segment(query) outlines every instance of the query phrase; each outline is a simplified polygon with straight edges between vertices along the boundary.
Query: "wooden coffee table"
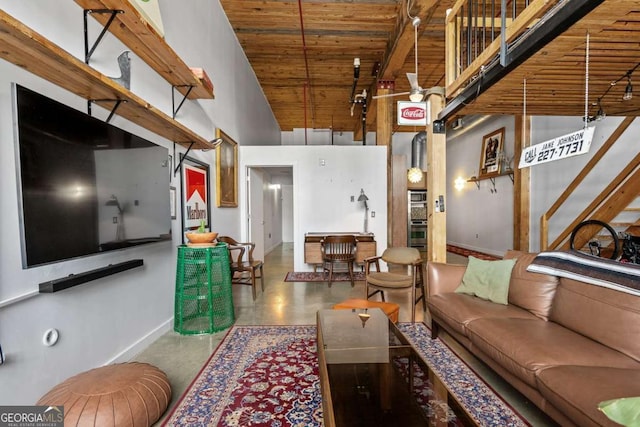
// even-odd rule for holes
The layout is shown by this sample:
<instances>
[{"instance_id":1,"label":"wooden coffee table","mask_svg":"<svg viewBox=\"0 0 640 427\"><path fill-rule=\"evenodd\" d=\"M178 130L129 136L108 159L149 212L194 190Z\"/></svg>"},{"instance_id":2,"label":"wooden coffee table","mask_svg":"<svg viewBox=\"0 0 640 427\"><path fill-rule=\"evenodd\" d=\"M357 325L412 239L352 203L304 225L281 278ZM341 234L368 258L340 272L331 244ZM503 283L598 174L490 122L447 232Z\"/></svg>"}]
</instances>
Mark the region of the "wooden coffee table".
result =
<instances>
[{"instance_id":1,"label":"wooden coffee table","mask_svg":"<svg viewBox=\"0 0 640 427\"><path fill-rule=\"evenodd\" d=\"M430 369L403 335L379 308L368 309L338 310L320 310L317 315L317 336L320 379L323 402L324 425L328 427L339 426L448 426L452 420L455 425L474 425L462 408L448 392L440 380Z\"/></svg>"}]
</instances>

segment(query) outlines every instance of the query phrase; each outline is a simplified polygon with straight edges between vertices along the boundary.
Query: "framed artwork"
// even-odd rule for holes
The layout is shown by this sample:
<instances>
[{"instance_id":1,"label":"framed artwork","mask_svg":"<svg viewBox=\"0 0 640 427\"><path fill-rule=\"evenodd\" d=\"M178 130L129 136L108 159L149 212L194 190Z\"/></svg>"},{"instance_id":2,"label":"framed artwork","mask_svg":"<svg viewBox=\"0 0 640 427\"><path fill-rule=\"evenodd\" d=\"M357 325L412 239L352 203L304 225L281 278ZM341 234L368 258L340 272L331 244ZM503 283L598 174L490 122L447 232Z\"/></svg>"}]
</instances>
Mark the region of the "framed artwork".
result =
<instances>
[{"instance_id":1,"label":"framed artwork","mask_svg":"<svg viewBox=\"0 0 640 427\"><path fill-rule=\"evenodd\" d=\"M170 192L169 190L170 198L170 207L171 219L175 219L177 218L176 209L176 187L170 186Z\"/></svg>"},{"instance_id":2,"label":"framed artwork","mask_svg":"<svg viewBox=\"0 0 640 427\"><path fill-rule=\"evenodd\" d=\"M217 184L216 201L217 207L237 207L238 203L237 176L238 176L237 165L238 148L237 143L222 131L218 128L216 132L216 137L222 139L222 143L216 147L216 172Z\"/></svg>"},{"instance_id":3,"label":"framed artwork","mask_svg":"<svg viewBox=\"0 0 640 427\"><path fill-rule=\"evenodd\" d=\"M505 128L503 127L484 136L483 139L482 144L478 178L488 178L496 176L500 174L500 163L498 158L499 154L503 149L503 144Z\"/></svg>"},{"instance_id":4,"label":"framed artwork","mask_svg":"<svg viewBox=\"0 0 640 427\"><path fill-rule=\"evenodd\" d=\"M183 231L187 231L197 229L203 220L206 229L210 228L210 212L209 167L207 164L186 156L183 161L181 168L182 212L183 224ZM183 244L185 242L183 233Z\"/></svg>"}]
</instances>

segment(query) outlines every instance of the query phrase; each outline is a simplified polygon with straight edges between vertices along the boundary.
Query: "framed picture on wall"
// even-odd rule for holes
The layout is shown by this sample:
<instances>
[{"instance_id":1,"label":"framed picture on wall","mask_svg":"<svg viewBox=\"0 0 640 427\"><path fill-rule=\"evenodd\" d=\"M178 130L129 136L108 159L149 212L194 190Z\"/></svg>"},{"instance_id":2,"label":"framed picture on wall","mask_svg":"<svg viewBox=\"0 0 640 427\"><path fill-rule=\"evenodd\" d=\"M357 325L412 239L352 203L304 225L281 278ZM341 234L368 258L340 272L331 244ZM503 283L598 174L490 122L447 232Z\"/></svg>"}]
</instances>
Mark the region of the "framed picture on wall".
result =
<instances>
[{"instance_id":1,"label":"framed picture on wall","mask_svg":"<svg viewBox=\"0 0 640 427\"><path fill-rule=\"evenodd\" d=\"M210 228L210 207L209 202L210 198L209 181L209 166L205 163L189 157L184 157L181 168L182 212L183 224L183 244L184 242L184 232L198 228L204 220L205 229Z\"/></svg>"},{"instance_id":2,"label":"framed picture on wall","mask_svg":"<svg viewBox=\"0 0 640 427\"><path fill-rule=\"evenodd\" d=\"M216 201L217 207L238 207L238 200L237 177L238 176L237 165L238 150L237 143L221 130L217 128L216 137L222 139L222 143L216 147L216 176L217 182Z\"/></svg>"},{"instance_id":3,"label":"framed picture on wall","mask_svg":"<svg viewBox=\"0 0 640 427\"><path fill-rule=\"evenodd\" d=\"M488 178L499 175L501 171L500 170L499 153L503 152L503 145L505 129L504 127L483 136L479 169L479 178Z\"/></svg>"}]
</instances>

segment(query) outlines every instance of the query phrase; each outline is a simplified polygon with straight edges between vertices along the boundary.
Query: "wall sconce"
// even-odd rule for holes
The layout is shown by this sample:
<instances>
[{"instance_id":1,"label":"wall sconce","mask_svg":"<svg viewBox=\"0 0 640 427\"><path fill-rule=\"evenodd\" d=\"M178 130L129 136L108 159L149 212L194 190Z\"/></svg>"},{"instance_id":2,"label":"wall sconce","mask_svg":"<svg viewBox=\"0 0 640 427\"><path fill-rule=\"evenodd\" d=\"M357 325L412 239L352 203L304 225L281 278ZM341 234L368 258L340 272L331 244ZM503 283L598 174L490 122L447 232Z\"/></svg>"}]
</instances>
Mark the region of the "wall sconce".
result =
<instances>
[{"instance_id":1,"label":"wall sconce","mask_svg":"<svg viewBox=\"0 0 640 427\"><path fill-rule=\"evenodd\" d=\"M417 183L421 181L423 176L423 171L419 168L415 167L411 167L408 171L407 175L408 179L411 183Z\"/></svg>"},{"instance_id":2,"label":"wall sconce","mask_svg":"<svg viewBox=\"0 0 640 427\"><path fill-rule=\"evenodd\" d=\"M456 190L460 191L465 188L466 182L463 178L459 176L459 177L456 178L454 182L454 186L456 189Z\"/></svg>"},{"instance_id":3,"label":"wall sconce","mask_svg":"<svg viewBox=\"0 0 640 427\"><path fill-rule=\"evenodd\" d=\"M268 187L269 189L274 190L279 190L281 188L280 184L269 184Z\"/></svg>"}]
</instances>

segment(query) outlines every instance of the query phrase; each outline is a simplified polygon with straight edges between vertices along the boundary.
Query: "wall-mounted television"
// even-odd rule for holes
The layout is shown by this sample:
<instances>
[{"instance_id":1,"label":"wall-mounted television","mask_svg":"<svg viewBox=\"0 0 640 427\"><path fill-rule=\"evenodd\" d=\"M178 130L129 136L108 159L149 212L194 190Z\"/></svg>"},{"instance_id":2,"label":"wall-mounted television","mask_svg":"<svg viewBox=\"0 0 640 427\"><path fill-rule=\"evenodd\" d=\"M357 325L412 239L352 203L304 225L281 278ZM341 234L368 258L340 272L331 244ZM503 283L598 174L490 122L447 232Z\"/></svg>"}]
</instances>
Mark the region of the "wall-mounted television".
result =
<instances>
[{"instance_id":1,"label":"wall-mounted television","mask_svg":"<svg viewBox=\"0 0 640 427\"><path fill-rule=\"evenodd\" d=\"M169 202L170 168L167 149L19 85L14 83L13 88L17 174L23 268L31 267L133 246L171 239L171 218Z\"/></svg>"}]
</instances>

